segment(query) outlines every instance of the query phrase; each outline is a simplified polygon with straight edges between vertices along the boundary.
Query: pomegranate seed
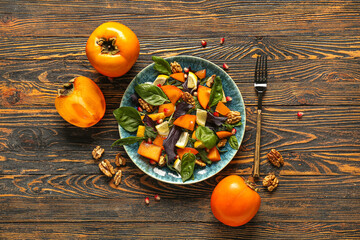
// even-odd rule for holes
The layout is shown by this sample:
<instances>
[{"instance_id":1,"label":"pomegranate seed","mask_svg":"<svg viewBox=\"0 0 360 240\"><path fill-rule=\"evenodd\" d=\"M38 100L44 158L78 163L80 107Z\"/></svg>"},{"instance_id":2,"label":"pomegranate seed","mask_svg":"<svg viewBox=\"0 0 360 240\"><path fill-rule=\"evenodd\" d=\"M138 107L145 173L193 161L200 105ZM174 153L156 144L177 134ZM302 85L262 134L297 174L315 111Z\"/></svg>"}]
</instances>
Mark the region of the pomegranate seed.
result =
<instances>
[{"instance_id":1,"label":"pomegranate seed","mask_svg":"<svg viewBox=\"0 0 360 240\"><path fill-rule=\"evenodd\" d=\"M207 43L204 39L203 41L202 39L201 44L203 47L206 47Z\"/></svg>"},{"instance_id":2,"label":"pomegranate seed","mask_svg":"<svg viewBox=\"0 0 360 240\"><path fill-rule=\"evenodd\" d=\"M163 110L165 114L166 113L170 111L168 108L164 108Z\"/></svg>"},{"instance_id":3,"label":"pomegranate seed","mask_svg":"<svg viewBox=\"0 0 360 240\"><path fill-rule=\"evenodd\" d=\"M225 63L223 63L223 68L224 70L228 70L229 68L227 64Z\"/></svg>"},{"instance_id":4,"label":"pomegranate seed","mask_svg":"<svg viewBox=\"0 0 360 240\"><path fill-rule=\"evenodd\" d=\"M297 116L299 119L302 118L303 114L303 112L299 112L298 111Z\"/></svg>"},{"instance_id":5,"label":"pomegranate seed","mask_svg":"<svg viewBox=\"0 0 360 240\"><path fill-rule=\"evenodd\" d=\"M198 94L196 91L192 94L195 96L199 95Z\"/></svg>"},{"instance_id":6,"label":"pomegranate seed","mask_svg":"<svg viewBox=\"0 0 360 240\"><path fill-rule=\"evenodd\" d=\"M226 100L227 102L232 101L232 97L228 96L227 95Z\"/></svg>"},{"instance_id":7,"label":"pomegranate seed","mask_svg":"<svg viewBox=\"0 0 360 240\"><path fill-rule=\"evenodd\" d=\"M161 87L162 85L161 84L157 84L157 87Z\"/></svg>"},{"instance_id":8,"label":"pomegranate seed","mask_svg":"<svg viewBox=\"0 0 360 240\"><path fill-rule=\"evenodd\" d=\"M157 193L154 197L156 201L160 201L160 197Z\"/></svg>"},{"instance_id":9,"label":"pomegranate seed","mask_svg":"<svg viewBox=\"0 0 360 240\"><path fill-rule=\"evenodd\" d=\"M220 40L220 44L223 45L225 40L225 38L221 38Z\"/></svg>"},{"instance_id":10,"label":"pomegranate seed","mask_svg":"<svg viewBox=\"0 0 360 240\"><path fill-rule=\"evenodd\" d=\"M214 112L214 114L213 115L217 117L219 117L219 113L218 112Z\"/></svg>"},{"instance_id":11,"label":"pomegranate seed","mask_svg":"<svg viewBox=\"0 0 360 240\"><path fill-rule=\"evenodd\" d=\"M184 71L185 73L189 73L190 69L186 67L185 66Z\"/></svg>"},{"instance_id":12,"label":"pomegranate seed","mask_svg":"<svg viewBox=\"0 0 360 240\"><path fill-rule=\"evenodd\" d=\"M157 124L161 124L163 121L163 119L159 119L158 121L157 119Z\"/></svg>"},{"instance_id":13,"label":"pomegranate seed","mask_svg":"<svg viewBox=\"0 0 360 240\"><path fill-rule=\"evenodd\" d=\"M188 76L187 74L184 74L184 75L185 80Z\"/></svg>"},{"instance_id":14,"label":"pomegranate seed","mask_svg":"<svg viewBox=\"0 0 360 240\"><path fill-rule=\"evenodd\" d=\"M234 136L235 135L237 131L234 127L231 132Z\"/></svg>"},{"instance_id":15,"label":"pomegranate seed","mask_svg":"<svg viewBox=\"0 0 360 240\"><path fill-rule=\"evenodd\" d=\"M148 138L147 143L152 144L152 142L151 138Z\"/></svg>"},{"instance_id":16,"label":"pomegranate seed","mask_svg":"<svg viewBox=\"0 0 360 240\"><path fill-rule=\"evenodd\" d=\"M205 151L208 153L211 151L207 148L205 148Z\"/></svg>"},{"instance_id":17,"label":"pomegranate seed","mask_svg":"<svg viewBox=\"0 0 360 240\"><path fill-rule=\"evenodd\" d=\"M142 112L143 111L141 107L139 107L136 109L140 112Z\"/></svg>"},{"instance_id":18,"label":"pomegranate seed","mask_svg":"<svg viewBox=\"0 0 360 240\"><path fill-rule=\"evenodd\" d=\"M150 202L149 197L146 197L145 200L145 204L148 205L149 205Z\"/></svg>"},{"instance_id":19,"label":"pomegranate seed","mask_svg":"<svg viewBox=\"0 0 360 240\"><path fill-rule=\"evenodd\" d=\"M152 160L151 160L148 162L152 165L156 165L158 163L156 161Z\"/></svg>"},{"instance_id":20,"label":"pomegranate seed","mask_svg":"<svg viewBox=\"0 0 360 240\"><path fill-rule=\"evenodd\" d=\"M179 155L176 155L176 159L179 159L180 158Z\"/></svg>"}]
</instances>

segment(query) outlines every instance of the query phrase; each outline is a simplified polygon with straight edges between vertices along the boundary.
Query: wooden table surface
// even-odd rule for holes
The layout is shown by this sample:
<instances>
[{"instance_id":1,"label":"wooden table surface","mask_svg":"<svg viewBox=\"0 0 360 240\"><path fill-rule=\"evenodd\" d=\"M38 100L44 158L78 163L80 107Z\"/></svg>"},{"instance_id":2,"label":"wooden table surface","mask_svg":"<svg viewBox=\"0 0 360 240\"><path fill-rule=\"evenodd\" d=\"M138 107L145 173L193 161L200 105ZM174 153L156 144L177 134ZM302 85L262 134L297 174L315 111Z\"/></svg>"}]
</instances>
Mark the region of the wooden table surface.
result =
<instances>
[{"instance_id":1,"label":"wooden table surface","mask_svg":"<svg viewBox=\"0 0 360 240\"><path fill-rule=\"evenodd\" d=\"M0 214L0 239L122 239L126 238L223 239L359 239L360 235L360 127L360 1L284 1L276 0L263 2L226 0L218 1L153 1L149 0L123 1L108 0L48 1L0 1ZM111 112L118 106L129 83L139 71L152 62L151 55L166 57L184 54L205 58L221 66L225 61L229 66L228 74L234 79L244 98L247 115L246 131L240 150L227 167L214 177L196 184L182 186L166 184L150 178L129 161L124 169L122 182L118 188L98 170L97 161L92 159L91 150L99 144L106 150L103 158L113 160L118 151L125 155L124 148L110 148L111 143L119 137L117 123ZM253 86L253 72L255 65L255 56L260 53L268 54L269 86L264 101L261 153L261 181L266 174L274 171L279 178L280 186L271 194L261 187L262 204L258 213L248 224L236 228L225 226L216 220L210 209L210 195L216 184L224 177L233 174L248 177L251 173L255 147L256 96ZM85 56L85 45L88 37L96 27L107 21L118 21L130 27L138 36L141 47L139 59L127 74L112 81L96 72ZM54 106L57 88L79 74L95 80L105 95L107 109L104 118L92 128L82 129L70 125L59 116ZM274 147L284 155L285 165L279 170L268 163L266 153ZM299 110L305 113L301 121L296 117ZM153 200L155 193L161 196L160 203ZM143 199L150 196L151 204L146 206ZM207 40L207 48L202 48L200 41ZM221 46L218 41L225 36L225 44Z\"/></svg>"}]
</instances>

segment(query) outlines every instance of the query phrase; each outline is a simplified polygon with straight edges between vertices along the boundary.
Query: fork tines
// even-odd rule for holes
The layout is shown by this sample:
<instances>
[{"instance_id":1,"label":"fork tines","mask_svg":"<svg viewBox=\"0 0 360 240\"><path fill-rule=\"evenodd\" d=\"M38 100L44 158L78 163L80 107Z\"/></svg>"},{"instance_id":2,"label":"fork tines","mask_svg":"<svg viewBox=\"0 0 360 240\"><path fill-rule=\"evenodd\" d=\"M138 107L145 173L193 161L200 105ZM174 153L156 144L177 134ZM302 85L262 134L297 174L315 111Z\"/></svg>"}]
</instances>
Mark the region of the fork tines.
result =
<instances>
[{"instance_id":1,"label":"fork tines","mask_svg":"<svg viewBox=\"0 0 360 240\"><path fill-rule=\"evenodd\" d=\"M255 74L254 79L255 83L260 83L267 82L267 57L264 55L259 55L261 56L257 56L257 58L255 70Z\"/></svg>"}]
</instances>

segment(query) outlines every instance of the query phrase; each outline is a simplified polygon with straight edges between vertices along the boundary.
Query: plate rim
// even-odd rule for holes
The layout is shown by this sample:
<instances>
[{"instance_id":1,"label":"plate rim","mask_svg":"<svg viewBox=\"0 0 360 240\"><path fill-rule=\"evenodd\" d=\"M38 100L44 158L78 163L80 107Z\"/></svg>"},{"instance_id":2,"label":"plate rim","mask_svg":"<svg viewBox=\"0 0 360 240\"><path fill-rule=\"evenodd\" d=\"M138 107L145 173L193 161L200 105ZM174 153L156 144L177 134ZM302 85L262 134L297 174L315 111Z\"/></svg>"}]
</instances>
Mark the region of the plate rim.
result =
<instances>
[{"instance_id":1,"label":"plate rim","mask_svg":"<svg viewBox=\"0 0 360 240\"><path fill-rule=\"evenodd\" d=\"M198 183L206 180L214 176L222 171L225 167L229 165L229 164L236 155L240 149L245 134L246 122L246 108L241 92L234 81L229 74L214 63L206 59L200 57L188 55L178 55L164 58L166 60L176 58L187 58L191 59L191 58L206 62L211 65L212 65L219 71L223 72L235 85L238 92L240 96L241 102L244 107L244 116L242 116L244 119L243 128L244 126L244 131L242 132L241 139L238 139L239 145L238 149L227 163L221 168L216 172L199 180L193 180L182 182L178 182L168 181L152 175L144 170L130 157L128 149L130 147L126 145L123 146L127 154L131 160L142 172L151 177L159 181L166 183L178 185L188 185ZM138 75L147 70L148 68L153 67L154 63L148 65L135 75L135 77L131 80L126 89L120 102L119 107L122 107L124 100L124 96L130 91L129 86L136 80ZM118 123L118 131L121 139L121 127Z\"/></svg>"}]
</instances>

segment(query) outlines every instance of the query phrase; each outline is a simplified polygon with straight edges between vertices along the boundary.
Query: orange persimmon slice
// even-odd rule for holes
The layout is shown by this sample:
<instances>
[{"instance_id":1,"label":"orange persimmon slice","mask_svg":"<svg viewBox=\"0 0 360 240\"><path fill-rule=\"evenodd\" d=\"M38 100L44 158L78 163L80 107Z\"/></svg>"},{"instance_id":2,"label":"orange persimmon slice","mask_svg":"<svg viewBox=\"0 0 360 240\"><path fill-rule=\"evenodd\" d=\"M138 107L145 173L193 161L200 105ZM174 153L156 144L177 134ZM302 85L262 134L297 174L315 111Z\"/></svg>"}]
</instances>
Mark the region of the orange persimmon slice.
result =
<instances>
[{"instance_id":1,"label":"orange persimmon slice","mask_svg":"<svg viewBox=\"0 0 360 240\"><path fill-rule=\"evenodd\" d=\"M180 127L193 131L195 126L196 121L196 117L195 115L185 114L176 119L173 124Z\"/></svg>"},{"instance_id":2,"label":"orange persimmon slice","mask_svg":"<svg viewBox=\"0 0 360 240\"><path fill-rule=\"evenodd\" d=\"M221 139L229 137L233 135L232 132L226 131L220 131L216 132L216 135Z\"/></svg>"},{"instance_id":3,"label":"orange persimmon slice","mask_svg":"<svg viewBox=\"0 0 360 240\"><path fill-rule=\"evenodd\" d=\"M169 76L172 77L172 78L177 80L181 82L185 82L185 80L184 73L180 72L181 73L174 73Z\"/></svg>"},{"instance_id":4,"label":"orange persimmon slice","mask_svg":"<svg viewBox=\"0 0 360 240\"><path fill-rule=\"evenodd\" d=\"M177 153L179 156L181 160L183 156L185 153L193 153L194 155L198 154L198 151L196 149L188 147L187 147L183 149L177 149Z\"/></svg>"},{"instance_id":5,"label":"orange persimmon slice","mask_svg":"<svg viewBox=\"0 0 360 240\"><path fill-rule=\"evenodd\" d=\"M163 91L167 96L171 102L171 103L175 104L183 94L183 93L178 87L171 85L163 85L165 86L161 86L161 88Z\"/></svg>"},{"instance_id":6,"label":"orange persimmon slice","mask_svg":"<svg viewBox=\"0 0 360 240\"><path fill-rule=\"evenodd\" d=\"M144 157L155 161L158 162L162 151L162 148L159 146L153 145L155 144L150 144L144 141L140 144L140 145L138 149L138 154Z\"/></svg>"},{"instance_id":7,"label":"orange persimmon slice","mask_svg":"<svg viewBox=\"0 0 360 240\"><path fill-rule=\"evenodd\" d=\"M201 85L199 86L198 87L198 92L197 90L198 96L198 100L201 106L205 109L206 109L210 99L211 88L209 88Z\"/></svg>"},{"instance_id":8,"label":"orange persimmon slice","mask_svg":"<svg viewBox=\"0 0 360 240\"><path fill-rule=\"evenodd\" d=\"M225 116L230 112L230 110L225 104L220 101L219 101L216 107L215 111Z\"/></svg>"},{"instance_id":9,"label":"orange persimmon slice","mask_svg":"<svg viewBox=\"0 0 360 240\"><path fill-rule=\"evenodd\" d=\"M215 161L220 161L221 159L220 154L217 148L215 147L217 146L213 147L212 150L211 148L207 156L209 160L214 162Z\"/></svg>"}]
</instances>

